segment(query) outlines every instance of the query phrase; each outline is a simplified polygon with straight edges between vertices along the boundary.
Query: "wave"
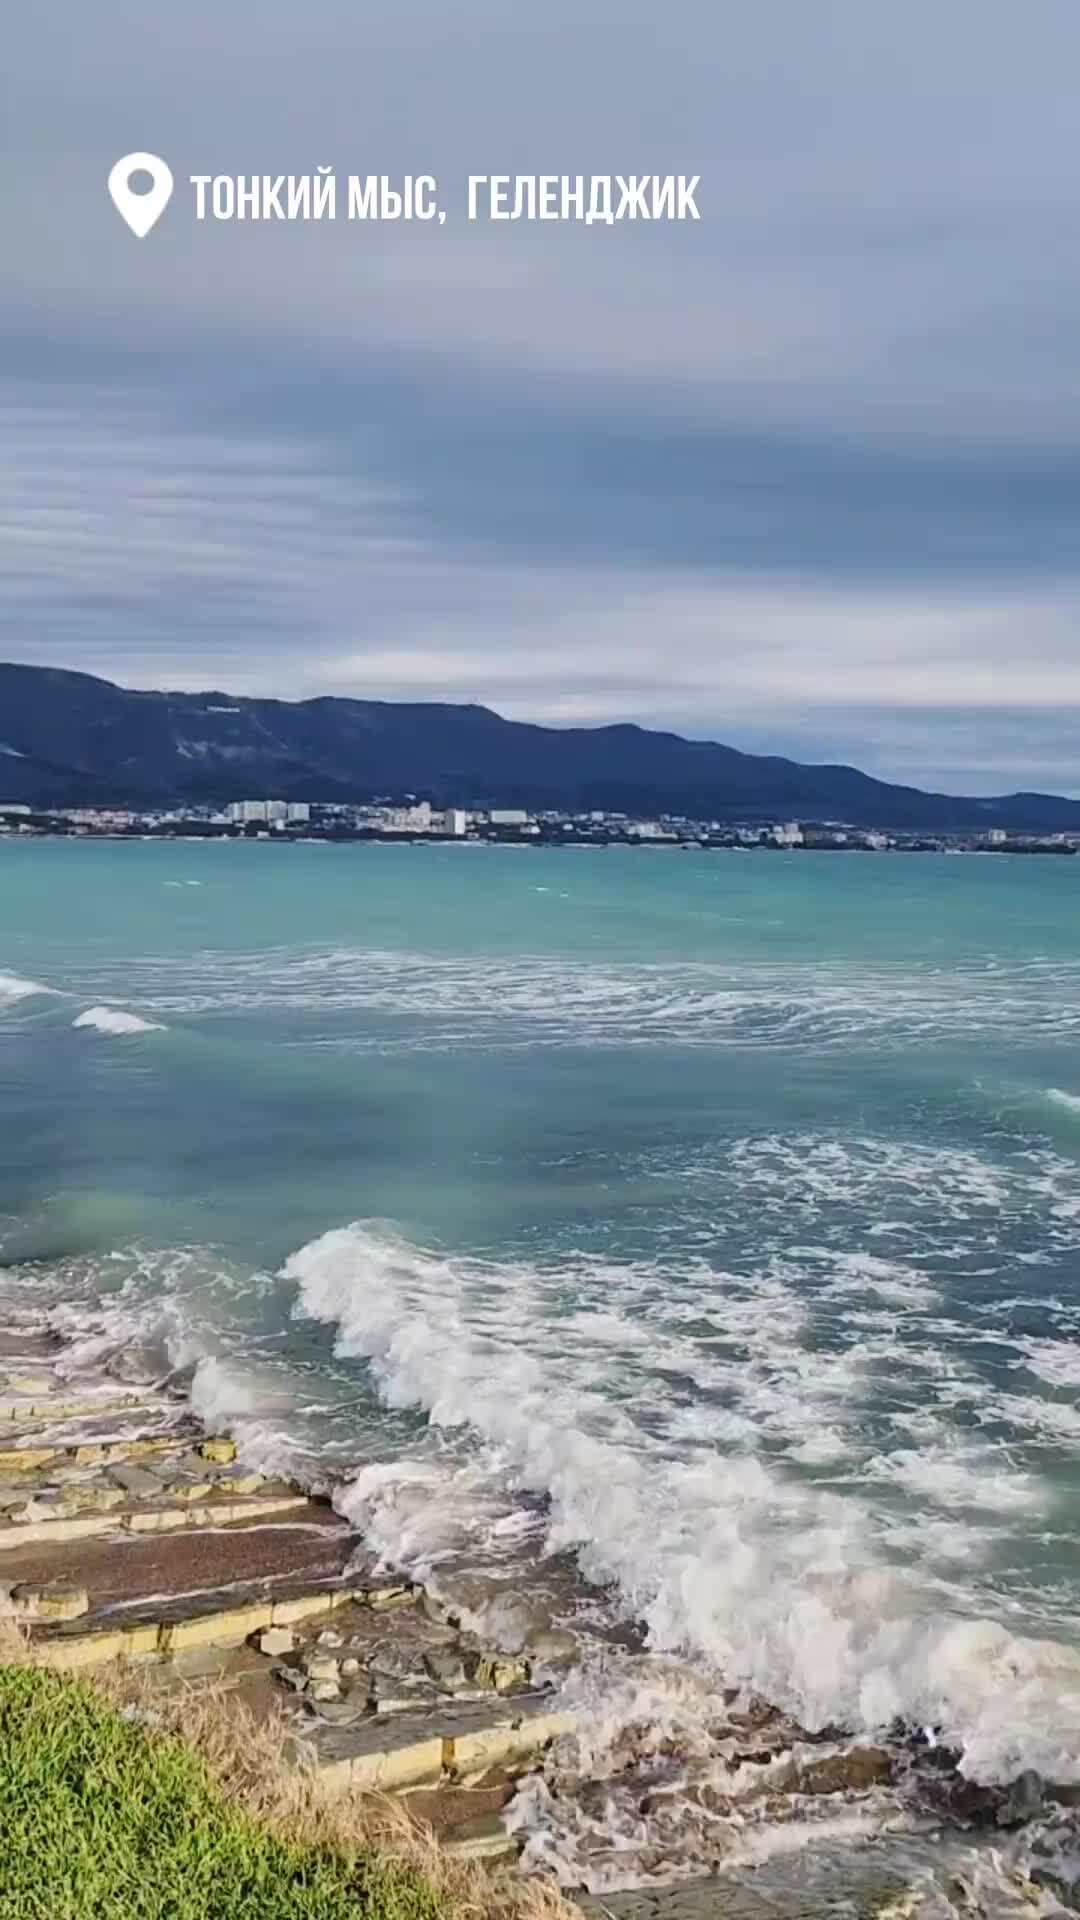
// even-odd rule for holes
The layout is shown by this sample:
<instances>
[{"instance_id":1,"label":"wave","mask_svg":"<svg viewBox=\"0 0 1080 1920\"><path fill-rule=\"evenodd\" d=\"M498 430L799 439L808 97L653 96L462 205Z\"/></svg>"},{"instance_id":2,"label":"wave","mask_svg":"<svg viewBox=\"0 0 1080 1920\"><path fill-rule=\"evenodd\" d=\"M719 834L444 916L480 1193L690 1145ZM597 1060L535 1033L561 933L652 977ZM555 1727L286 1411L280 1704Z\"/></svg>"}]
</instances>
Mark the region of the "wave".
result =
<instances>
[{"instance_id":1,"label":"wave","mask_svg":"<svg viewBox=\"0 0 1080 1920\"><path fill-rule=\"evenodd\" d=\"M107 1035L125 1035L144 1032L165 1030L162 1023L150 1021L128 1011L98 1005L86 1010L71 1023L75 1029L92 1029Z\"/></svg>"},{"instance_id":2,"label":"wave","mask_svg":"<svg viewBox=\"0 0 1080 1920\"><path fill-rule=\"evenodd\" d=\"M14 1003L35 995L53 995L56 990L36 981L6 972L0 972L0 1005L7 1003Z\"/></svg>"},{"instance_id":3,"label":"wave","mask_svg":"<svg viewBox=\"0 0 1080 1920\"><path fill-rule=\"evenodd\" d=\"M480 1500L485 1535L520 1502L520 1488L543 1497L546 1552L574 1552L587 1579L620 1595L622 1611L644 1622L652 1649L704 1659L720 1684L752 1690L814 1729L837 1723L874 1734L898 1720L929 1727L962 1752L964 1771L984 1783L1009 1781L1026 1767L1063 1782L1080 1780L1080 1652L1052 1640L1022 1635L977 1610L977 1593L889 1562L866 1484L841 1496L746 1444L737 1424L724 1444L685 1445L657 1417L657 1398L633 1363L633 1333L615 1355L608 1334L566 1312L567 1274L529 1279L523 1267L449 1257L415 1245L378 1222L331 1230L290 1257L282 1272L297 1288L296 1313L335 1326L337 1354L366 1357L387 1405L423 1409L434 1441L428 1459L359 1475L337 1502L387 1556L425 1568L456 1549L474 1517L465 1502ZM1026 1507L1033 1490L1022 1480L992 1473L1001 1456L989 1444L984 1455L943 1456L933 1504L948 1506L958 1491L997 1510ZM816 1355L803 1349L793 1363L808 1375L803 1410L819 1419L859 1386L865 1354ZM742 1305L741 1333L796 1352L799 1342L761 1297ZM893 1477L922 1491L936 1464L907 1453ZM643 1369L650 1367L651 1327L637 1328ZM670 1355L651 1385L671 1391ZM608 1273L608 1313L619 1298ZM874 1377L860 1384L872 1399Z\"/></svg>"},{"instance_id":4,"label":"wave","mask_svg":"<svg viewBox=\"0 0 1080 1920\"><path fill-rule=\"evenodd\" d=\"M102 1370L138 1384L167 1379L185 1388L193 1412L209 1431L229 1431L248 1466L326 1489L336 1454L347 1447L350 1464L356 1461L357 1422L354 1404L336 1428L326 1415L348 1388L325 1367L319 1377L281 1352L273 1314L266 1305L276 1286L271 1276L231 1260L219 1249L199 1244L160 1246L132 1244L101 1253L24 1257L0 1268L0 1319L58 1336L63 1345L53 1361L63 1376Z\"/></svg>"},{"instance_id":5,"label":"wave","mask_svg":"<svg viewBox=\"0 0 1080 1920\"><path fill-rule=\"evenodd\" d=\"M374 1017L370 1034L350 1033L340 1044L479 1047L498 1041L519 1047L543 1044L709 1044L843 1046L861 1037L886 1048L920 1039L969 1038L973 1027L1008 1038L1080 1032L1080 967L1068 961L939 969L907 964L818 962L799 965L739 962L671 961L662 964L524 953L503 958L481 953L452 956L409 951L288 946L249 952L125 957L122 970L85 976L81 991L132 998L159 1013L249 1009L365 1013Z\"/></svg>"},{"instance_id":6,"label":"wave","mask_svg":"<svg viewBox=\"0 0 1080 1920\"><path fill-rule=\"evenodd\" d=\"M1080 1115L1080 1095L1072 1094L1057 1088L1051 1088L1047 1090L1046 1097L1049 1102L1074 1114Z\"/></svg>"}]
</instances>

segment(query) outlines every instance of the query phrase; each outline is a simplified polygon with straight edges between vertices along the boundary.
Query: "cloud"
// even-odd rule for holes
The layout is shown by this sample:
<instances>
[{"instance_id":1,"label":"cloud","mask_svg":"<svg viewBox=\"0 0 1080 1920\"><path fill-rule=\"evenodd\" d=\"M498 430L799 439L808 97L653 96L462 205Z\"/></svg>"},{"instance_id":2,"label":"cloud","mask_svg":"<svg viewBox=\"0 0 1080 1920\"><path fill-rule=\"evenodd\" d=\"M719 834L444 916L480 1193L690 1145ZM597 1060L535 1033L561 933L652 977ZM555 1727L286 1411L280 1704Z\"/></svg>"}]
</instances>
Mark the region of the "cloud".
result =
<instances>
[{"instance_id":1,"label":"cloud","mask_svg":"<svg viewBox=\"0 0 1080 1920\"><path fill-rule=\"evenodd\" d=\"M554 527L532 556L513 549L500 560L482 487L464 516L472 541L420 492L380 483L341 464L332 442L237 427L217 435L132 391L92 390L57 399L7 396L0 482L0 545L7 603L20 657L82 666L138 685L166 684L301 696L340 690L374 697L484 700L511 715L564 723L603 722L615 714L762 747L793 746L870 759L876 770L949 785L962 766L978 787L1011 764L986 745L999 716L1080 701L1076 631L1080 602L1075 582L1015 579L991 593L966 579L720 567L689 560L582 556ZM908 713L909 736L880 723L892 703ZM963 741L955 714L981 712L976 739ZM912 716L922 715L920 740L910 738Z\"/></svg>"},{"instance_id":2,"label":"cloud","mask_svg":"<svg viewBox=\"0 0 1080 1920\"><path fill-rule=\"evenodd\" d=\"M8 64L18 81L4 125L5 310L0 335L19 390L1 397L4 650L149 683L217 679L264 692L346 691L476 698L537 719L649 719L764 747L835 751L879 771L971 789L1072 779L1053 715L1080 698L1074 646L1080 584L1080 267L1074 244L1074 80L1080 23L1071 0L1044 0L1036 26L1004 0L897 11L845 0L798 9L778 0L732 15L695 0L664 10L612 0L555 0L537 16L474 0L447 12L424 0L405 11L329 0L311 20L278 0L158 12L116 0L66 19L62 45L39 9L11 22ZM445 228L195 226L184 182L191 171L307 171L325 160L341 172L435 171L451 210ZM465 175L519 170L700 172L703 222L682 227L470 226L464 218ZM116 154L146 145L170 158L179 191L159 230L135 243L109 207L103 180Z\"/></svg>"}]
</instances>

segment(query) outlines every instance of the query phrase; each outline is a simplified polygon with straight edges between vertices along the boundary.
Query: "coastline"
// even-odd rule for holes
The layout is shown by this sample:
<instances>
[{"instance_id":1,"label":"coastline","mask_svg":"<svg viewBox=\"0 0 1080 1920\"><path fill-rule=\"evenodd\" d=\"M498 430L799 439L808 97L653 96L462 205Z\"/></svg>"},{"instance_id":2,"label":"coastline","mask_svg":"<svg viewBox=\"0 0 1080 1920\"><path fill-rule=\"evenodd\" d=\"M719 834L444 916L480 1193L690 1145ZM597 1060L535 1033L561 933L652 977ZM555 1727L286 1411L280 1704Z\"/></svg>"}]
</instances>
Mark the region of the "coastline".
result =
<instances>
[{"instance_id":1,"label":"coastline","mask_svg":"<svg viewBox=\"0 0 1080 1920\"><path fill-rule=\"evenodd\" d=\"M133 1390L105 1372L73 1374L59 1338L5 1332L0 1371L0 1614L28 1632L33 1659L62 1672L85 1674L116 1664L139 1667L163 1687L219 1687L261 1720L284 1713L296 1739L298 1764L316 1769L326 1792L428 1790L422 1810L453 1850L493 1857L513 1855L517 1846L493 1814L511 1797L511 1782L572 1719L557 1710L553 1686L532 1686L528 1667L454 1626L418 1584L386 1575L363 1576L361 1543L325 1495L242 1468L231 1437L204 1433L185 1396L166 1383ZM491 1771L478 1830L475 1788Z\"/></svg>"},{"instance_id":2,"label":"coastline","mask_svg":"<svg viewBox=\"0 0 1080 1920\"><path fill-rule=\"evenodd\" d=\"M151 1697L212 1691L264 1723L287 1723L291 1755L329 1798L348 1792L395 1794L453 1856L508 1864L600 1898L629 1919L717 1909L721 1894L750 1916L758 1879L784 1881L791 1855L807 1848L824 1878L871 1880L866 1914L918 1910L887 1905L934 1835L962 1854L1005 1856L1006 1882L1043 1898L1025 1872L1032 1822L1061 1826L1079 1797L1024 1776L1007 1789L979 1788L906 1732L881 1745L831 1729L809 1734L764 1702L719 1694L700 1671L644 1652L624 1656L619 1684L598 1690L578 1668L573 1636L549 1634L540 1660L482 1640L421 1583L380 1567L327 1495L246 1469L230 1436L204 1431L183 1391L167 1378L136 1388L105 1367L71 1367L72 1349L25 1322L0 1342L0 1612L28 1633L34 1661L81 1677L128 1672ZM595 1816L601 1807L610 1835L601 1848Z\"/></svg>"},{"instance_id":3,"label":"coastline","mask_svg":"<svg viewBox=\"0 0 1080 1920\"><path fill-rule=\"evenodd\" d=\"M151 1455L112 1462L151 1483L84 1476L54 1457L5 1502L46 1509L17 1523L22 1551L83 1585L100 1618L44 1626L39 1640L112 1632L132 1674L256 1692L356 1777L346 1740L437 1735L439 1772L413 1790L443 1819L462 1715L576 1710L579 1724L541 1755L518 1757L473 1843L597 1900L664 1900L711 1872L713 1892L754 1880L788 1913L785 1872L857 1877L872 1859L941 1882L945 1847L1017 1858L1070 1813L1024 1770L1076 1779L1075 1550L1067 1529L1076 1458L1074 1265L1080 1225L1071 1037L1080 1015L1066 896L1046 866L727 862L595 862L431 861L406 853L277 862L190 847L12 855L24 896L2 1031L11 1097L4 1292L26 1312L8 1371L43 1369L162 1395L166 1428L196 1407L210 1438L237 1440L240 1462L202 1460L193 1423L164 1484ZM468 1657L534 1662L522 1690L438 1683L406 1631L421 1620L463 1636ZM335 1615L290 1621L258 1610L273 1584L282 1603L339 1587L361 1590L342 1647ZM179 1649L164 1605L199 1590L232 1645ZM108 878L110 917L95 947L71 941L83 888ZM532 1634L576 1635L584 1657L541 1672ZM373 1683L372 1639L417 1659ZM363 1669L360 1674L305 1674L306 1655ZM365 1597L384 1582L406 1590L385 1613ZM45 1322L72 1347L34 1350ZM281 1628L295 1643L272 1655L258 1641Z\"/></svg>"}]
</instances>

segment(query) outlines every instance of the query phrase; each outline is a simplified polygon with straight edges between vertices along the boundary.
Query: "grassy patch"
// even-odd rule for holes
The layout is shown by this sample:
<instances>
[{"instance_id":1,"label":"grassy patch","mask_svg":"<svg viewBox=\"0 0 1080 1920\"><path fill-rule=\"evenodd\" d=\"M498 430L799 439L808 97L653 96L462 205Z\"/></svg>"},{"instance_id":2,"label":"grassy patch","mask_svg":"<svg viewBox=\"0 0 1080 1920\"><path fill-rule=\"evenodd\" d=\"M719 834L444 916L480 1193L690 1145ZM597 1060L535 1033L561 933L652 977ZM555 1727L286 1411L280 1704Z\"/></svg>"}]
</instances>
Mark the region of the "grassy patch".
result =
<instances>
[{"instance_id":1,"label":"grassy patch","mask_svg":"<svg viewBox=\"0 0 1080 1920\"><path fill-rule=\"evenodd\" d=\"M363 1920L435 1920L439 1905L430 1882L410 1864L370 1854L348 1852L276 1831L224 1797L195 1749L176 1737L147 1733L85 1685L27 1666L0 1666L0 1912L5 1920Z\"/></svg>"}]
</instances>

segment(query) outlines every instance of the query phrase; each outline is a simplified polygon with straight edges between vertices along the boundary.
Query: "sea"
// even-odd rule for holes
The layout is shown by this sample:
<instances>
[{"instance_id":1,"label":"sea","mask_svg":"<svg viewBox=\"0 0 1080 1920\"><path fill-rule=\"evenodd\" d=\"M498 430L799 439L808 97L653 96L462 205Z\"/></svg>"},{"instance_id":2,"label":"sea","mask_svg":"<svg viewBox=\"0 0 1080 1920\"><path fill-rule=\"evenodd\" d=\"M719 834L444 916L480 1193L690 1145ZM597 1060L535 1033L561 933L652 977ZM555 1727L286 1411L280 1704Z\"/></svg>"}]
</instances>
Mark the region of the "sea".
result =
<instances>
[{"instance_id":1,"label":"sea","mask_svg":"<svg viewBox=\"0 0 1080 1920\"><path fill-rule=\"evenodd\" d=\"M479 1630L511 1649L569 1629L583 1657L546 1678L588 1714L587 1750L518 1796L526 1862L598 1893L717 1875L795 1915L819 1876L823 1901L871 1866L915 1889L903 1914L1006 1913L1032 1851L1075 1848L1074 1815L1041 1802L1042 1783L1080 1784L1080 860L1006 856L58 840L8 837L0 854L0 1301L94 1354L184 1378L199 1417L234 1433L246 1458L329 1492L382 1563L426 1581ZM792 1792L791 1757L833 1740L943 1756L975 1788L1024 1787L1039 1817L982 1831L894 1784L837 1798ZM767 1751L740 1750L730 1711Z\"/></svg>"}]
</instances>

